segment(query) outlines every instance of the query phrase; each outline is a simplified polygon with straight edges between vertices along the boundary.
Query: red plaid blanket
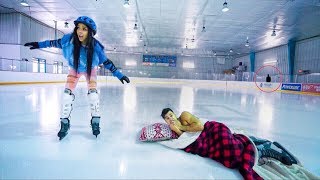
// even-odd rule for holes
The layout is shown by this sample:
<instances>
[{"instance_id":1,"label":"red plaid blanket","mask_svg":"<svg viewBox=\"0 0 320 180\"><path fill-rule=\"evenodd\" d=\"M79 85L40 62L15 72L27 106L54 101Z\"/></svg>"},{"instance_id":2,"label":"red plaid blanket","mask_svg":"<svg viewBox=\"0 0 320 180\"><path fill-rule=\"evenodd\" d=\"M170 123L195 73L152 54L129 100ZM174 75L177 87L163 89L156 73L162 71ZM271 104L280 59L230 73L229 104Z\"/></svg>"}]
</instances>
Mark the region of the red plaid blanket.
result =
<instances>
[{"instance_id":1,"label":"red plaid blanket","mask_svg":"<svg viewBox=\"0 0 320 180\"><path fill-rule=\"evenodd\" d=\"M239 134L232 134L229 128L225 125L214 121L204 123L204 129L201 133L197 140L188 146L183 150L189 153L196 154L203 157L207 157L217 161L221 163L225 166L233 169L238 167L239 171L244 178L249 180L254 179L262 179L252 168L254 165L255 158L254 151L254 147L250 140L246 136Z\"/></svg>"}]
</instances>

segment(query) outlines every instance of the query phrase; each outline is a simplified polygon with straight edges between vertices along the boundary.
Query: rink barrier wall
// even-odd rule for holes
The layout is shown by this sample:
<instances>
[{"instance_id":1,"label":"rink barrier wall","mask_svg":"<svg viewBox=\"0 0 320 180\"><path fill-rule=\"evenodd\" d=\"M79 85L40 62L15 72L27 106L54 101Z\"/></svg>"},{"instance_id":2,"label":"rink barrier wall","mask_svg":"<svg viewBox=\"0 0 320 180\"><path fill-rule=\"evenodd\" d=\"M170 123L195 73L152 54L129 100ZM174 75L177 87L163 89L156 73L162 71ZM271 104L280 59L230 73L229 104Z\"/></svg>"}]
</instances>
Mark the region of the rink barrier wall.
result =
<instances>
[{"instance_id":1,"label":"rink barrier wall","mask_svg":"<svg viewBox=\"0 0 320 180\"><path fill-rule=\"evenodd\" d=\"M296 94L320 95L320 83L284 83L280 85L279 83L252 82L240 81L227 81L205 80L178 79L149 78L130 77L130 81L135 84L139 86L140 85L146 86L151 85L153 86L158 85L168 85L169 88L172 87L183 85L196 88L198 87L211 89L214 88L218 90L231 90L236 92L247 91L253 91L251 92L261 91L262 87L266 92L282 92ZM23 72L0 71L0 85L14 85L37 84L60 83L65 83L67 78L67 74L50 74ZM98 83L108 83L108 85L122 85L120 81L116 77L108 76L98 76ZM85 79L83 75L79 81L85 83Z\"/></svg>"}]
</instances>

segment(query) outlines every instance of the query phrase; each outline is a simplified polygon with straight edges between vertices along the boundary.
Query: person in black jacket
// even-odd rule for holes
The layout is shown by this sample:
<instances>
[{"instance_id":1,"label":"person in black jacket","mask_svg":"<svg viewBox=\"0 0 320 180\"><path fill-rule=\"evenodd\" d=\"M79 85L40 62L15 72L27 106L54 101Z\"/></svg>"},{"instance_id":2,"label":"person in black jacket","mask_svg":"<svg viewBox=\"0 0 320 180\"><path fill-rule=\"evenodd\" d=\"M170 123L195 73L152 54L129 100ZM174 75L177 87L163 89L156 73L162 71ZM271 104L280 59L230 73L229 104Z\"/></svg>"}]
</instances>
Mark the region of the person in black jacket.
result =
<instances>
[{"instance_id":1,"label":"person in black jacket","mask_svg":"<svg viewBox=\"0 0 320 180\"><path fill-rule=\"evenodd\" d=\"M266 78L266 82L271 82L271 78L269 74L268 74Z\"/></svg>"}]
</instances>

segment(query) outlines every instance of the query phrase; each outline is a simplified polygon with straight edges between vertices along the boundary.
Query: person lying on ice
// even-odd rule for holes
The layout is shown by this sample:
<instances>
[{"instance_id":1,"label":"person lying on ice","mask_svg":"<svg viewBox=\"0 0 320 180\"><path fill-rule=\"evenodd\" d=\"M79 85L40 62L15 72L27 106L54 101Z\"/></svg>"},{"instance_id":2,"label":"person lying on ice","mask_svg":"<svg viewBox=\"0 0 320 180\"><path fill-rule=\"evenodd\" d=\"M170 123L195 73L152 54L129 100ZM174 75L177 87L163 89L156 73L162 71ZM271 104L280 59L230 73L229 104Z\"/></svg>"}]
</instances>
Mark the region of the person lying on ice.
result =
<instances>
[{"instance_id":1,"label":"person lying on ice","mask_svg":"<svg viewBox=\"0 0 320 180\"><path fill-rule=\"evenodd\" d=\"M255 161L255 145L258 150L258 158L269 157L276 159L286 165L297 164L297 160L285 149L277 142L271 142L267 140L258 138L251 136L249 137L245 135L232 133L228 127L222 123L214 121L208 121L204 124L194 115L186 111L182 112L178 118L171 108L166 108L162 110L161 116L169 126L171 130L178 134L180 136L185 132L200 132L200 134L193 142L182 149L186 152L199 155L203 157L207 157L219 162L226 167L239 170L240 174L246 179L262 179L253 169Z\"/></svg>"}]
</instances>

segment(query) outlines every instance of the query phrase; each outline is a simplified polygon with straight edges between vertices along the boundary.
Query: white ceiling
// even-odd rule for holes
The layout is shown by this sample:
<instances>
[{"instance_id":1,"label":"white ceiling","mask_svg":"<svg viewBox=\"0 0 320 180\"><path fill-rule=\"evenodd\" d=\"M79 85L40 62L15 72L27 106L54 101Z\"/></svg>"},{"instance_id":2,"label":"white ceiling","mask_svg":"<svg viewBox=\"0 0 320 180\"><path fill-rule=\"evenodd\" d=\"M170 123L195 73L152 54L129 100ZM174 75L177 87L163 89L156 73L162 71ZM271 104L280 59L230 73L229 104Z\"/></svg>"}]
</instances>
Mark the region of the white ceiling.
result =
<instances>
[{"instance_id":1,"label":"white ceiling","mask_svg":"<svg viewBox=\"0 0 320 180\"><path fill-rule=\"evenodd\" d=\"M320 35L320 0L226 0L230 9L227 13L221 11L224 0L129 0L129 9L123 6L125 0L28 0L29 7L20 6L20 0L0 0L0 12L4 13L12 11L2 7L7 7L26 14L54 28L54 19L58 24L58 29L65 33L71 32L74 26L73 22L78 16L85 15L92 17L98 26L97 38L110 50L115 48L119 51L140 51L145 49L169 53L195 52L199 54L215 52L222 54L229 54L235 56L241 56L252 51L259 51L285 44L291 39L300 40ZM248 37L250 47L244 46ZM64 27L65 21L69 22L69 28ZM274 27L277 36L271 36ZM138 26L138 30L134 30L135 22ZM205 25L206 32L201 31ZM233 48L232 54L228 51ZM143 42L139 40L142 35Z\"/></svg>"}]
</instances>

